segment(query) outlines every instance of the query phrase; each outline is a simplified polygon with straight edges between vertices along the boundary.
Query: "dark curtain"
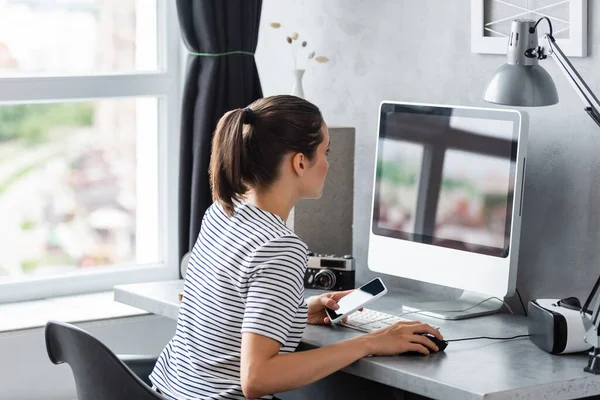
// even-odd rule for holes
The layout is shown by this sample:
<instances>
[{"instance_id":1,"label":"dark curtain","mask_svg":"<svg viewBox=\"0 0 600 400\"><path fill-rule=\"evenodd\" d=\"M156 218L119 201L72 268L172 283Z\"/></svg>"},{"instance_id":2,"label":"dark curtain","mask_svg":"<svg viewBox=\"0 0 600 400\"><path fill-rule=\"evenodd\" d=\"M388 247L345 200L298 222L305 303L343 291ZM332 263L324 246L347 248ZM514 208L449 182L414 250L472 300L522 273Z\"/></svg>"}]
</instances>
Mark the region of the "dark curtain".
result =
<instances>
[{"instance_id":1,"label":"dark curtain","mask_svg":"<svg viewBox=\"0 0 600 400\"><path fill-rule=\"evenodd\" d=\"M254 55L238 54L215 56L189 54L187 63L182 106L179 191L179 249L180 257L192 248L200 230L201 222L205 212L212 202L211 197L208 172L212 134L220 117L229 110L243 107L263 96ZM177 9L183 39L188 50L193 53L219 54L238 51L254 53L257 44L262 0L177 0Z\"/></svg>"}]
</instances>

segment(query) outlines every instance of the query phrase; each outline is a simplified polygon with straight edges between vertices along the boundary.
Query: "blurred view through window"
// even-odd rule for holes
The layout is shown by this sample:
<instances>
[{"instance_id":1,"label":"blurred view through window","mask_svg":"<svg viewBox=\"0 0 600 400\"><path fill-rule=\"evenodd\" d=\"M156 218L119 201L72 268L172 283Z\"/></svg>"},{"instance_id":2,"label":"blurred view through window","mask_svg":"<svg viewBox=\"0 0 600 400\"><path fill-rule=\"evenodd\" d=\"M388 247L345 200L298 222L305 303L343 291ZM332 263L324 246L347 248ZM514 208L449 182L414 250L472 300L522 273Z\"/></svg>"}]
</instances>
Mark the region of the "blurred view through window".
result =
<instances>
[{"instance_id":1,"label":"blurred view through window","mask_svg":"<svg viewBox=\"0 0 600 400\"><path fill-rule=\"evenodd\" d=\"M90 102L0 106L0 222L0 239L3 243L0 255L0 277L17 277L30 274L57 274L79 268L130 263L158 262L157 206L156 99L105 100Z\"/></svg>"},{"instance_id":2,"label":"blurred view through window","mask_svg":"<svg viewBox=\"0 0 600 400\"><path fill-rule=\"evenodd\" d=\"M157 11L156 0L0 0L0 76L52 74L91 74L118 73L157 70Z\"/></svg>"},{"instance_id":3,"label":"blurred view through window","mask_svg":"<svg viewBox=\"0 0 600 400\"><path fill-rule=\"evenodd\" d=\"M33 102L29 104L0 104L0 242L0 283L29 276L52 276L102 266L156 264L162 260L159 226L158 182L159 174L159 97L129 97L127 98ZM157 70L159 65L157 39L157 0L0 0L0 80L16 77L64 76L66 86L70 76L134 73Z\"/></svg>"}]
</instances>

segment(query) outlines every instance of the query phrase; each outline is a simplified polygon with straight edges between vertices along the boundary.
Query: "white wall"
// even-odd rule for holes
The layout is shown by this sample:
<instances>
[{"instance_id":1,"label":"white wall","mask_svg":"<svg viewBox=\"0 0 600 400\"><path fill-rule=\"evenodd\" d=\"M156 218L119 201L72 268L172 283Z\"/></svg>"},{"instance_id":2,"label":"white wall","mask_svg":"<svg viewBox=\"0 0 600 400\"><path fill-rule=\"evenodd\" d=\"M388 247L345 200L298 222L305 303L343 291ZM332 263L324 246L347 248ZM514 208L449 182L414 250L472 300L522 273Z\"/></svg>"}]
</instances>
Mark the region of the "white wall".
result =
<instances>
[{"instance_id":1,"label":"white wall","mask_svg":"<svg viewBox=\"0 0 600 400\"><path fill-rule=\"evenodd\" d=\"M46 352L43 329L42 328L0 334L0 399L21 400L67 400L76 398L74 382L70 368L64 364L58 366L51 363ZM164 346L171 338L175 330L175 321L152 315L116 319L77 324L100 340L116 353L158 355Z\"/></svg>"},{"instance_id":2,"label":"white wall","mask_svg":"<svg viewBox=\"0 0 600 400\"><path fill-rule=\"evenodd\" d=\"M284 35L294 30L313 48L331 59L331 63L312 65L305 75L305 96L321 108L328 124L356 127L355 195L354 210L354 251L359 267L357 278L363 282L373 275L366 269L370 206L378 109L381 100L414 101L490 107L482 99L483 91L494 72L505 60L505 56L473 54L470 49L470 0L442 0L264 0L257 54L257 64L265 95L289 93L292 85L290 50ZM586 295L600 269L600 211L600 130L585 113L581 102L554 63L549 59L542 64L555 80L560 97L559 105L527 110L530 116L529 155L525 188L521 253L517 286L526 299L549 296ZM589 57L571 60L596 93L600 93L600 11L597 0L589 0ZM395 280L395 284L437 290L430 286ZM274 30L267 25L273 21L283 23L282 29Z\"/></svg>"}]
</instances>

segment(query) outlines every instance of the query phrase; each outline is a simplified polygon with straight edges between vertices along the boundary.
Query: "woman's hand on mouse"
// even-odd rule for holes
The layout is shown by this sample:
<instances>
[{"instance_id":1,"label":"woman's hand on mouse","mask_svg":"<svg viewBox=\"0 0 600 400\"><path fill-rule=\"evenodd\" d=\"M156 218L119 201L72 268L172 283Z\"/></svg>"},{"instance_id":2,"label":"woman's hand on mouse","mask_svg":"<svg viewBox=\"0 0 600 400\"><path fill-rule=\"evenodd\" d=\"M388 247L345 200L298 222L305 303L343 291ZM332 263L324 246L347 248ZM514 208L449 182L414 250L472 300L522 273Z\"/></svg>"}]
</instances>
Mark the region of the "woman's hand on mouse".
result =
<instances>
[{"instance_id":1,"label":"woman's hand on mouse","mask_svg":"<svg viewBox=\"0 0 600 400\"><path fill-rule=\"evenodd\" d=\"M369 354L384 356L395 355L411 351L428 354L432 351L438 351L438 348L428 337L421 334L430 334L434 336L439 340L443 340L441 333L436 329L427 324L416 321L410 321L408 322L399 322L390 326L368 334L364 335Z\"/></svg>"}]
</instances>

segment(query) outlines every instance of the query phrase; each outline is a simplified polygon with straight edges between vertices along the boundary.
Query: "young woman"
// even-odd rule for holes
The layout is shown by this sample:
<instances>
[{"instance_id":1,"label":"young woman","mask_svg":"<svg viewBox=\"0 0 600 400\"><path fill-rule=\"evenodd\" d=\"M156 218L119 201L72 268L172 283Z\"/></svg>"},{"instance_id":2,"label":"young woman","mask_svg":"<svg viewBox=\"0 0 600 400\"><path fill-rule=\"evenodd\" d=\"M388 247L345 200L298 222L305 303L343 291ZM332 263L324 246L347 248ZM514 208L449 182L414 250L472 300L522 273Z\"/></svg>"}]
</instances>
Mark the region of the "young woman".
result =
<instances>
[{"instance_id":1,"label":"young woman","mask_svg":"<svg viewBox=\"0 0 600 400\"><path fill-rule=\"evenodd\" d=\"M328 168L327 154L330 144L328 129L318 108L305 100L291 96L276 96L258 100L247 108L230 111L219 121L213 140L210 174L214 203L206 212L198 239L191 254L185 280L185 286L175 335L163 351L150 378L158 391L173 399L216 399L271 398L273 393L287 391L312 383L368 355L395 355L409 350L426 354L437 349L434 343L418 333L430 333L441 339L440 333L428 325L416 322L402 323L323 348L294 353L307 324L328 324L324 308L338 309L337 301L349 292L330 293L304 300L303 278L307 264L307 245L285 225L289 212L299 199L321 197Z\"/></svg>"}]
</instances>

